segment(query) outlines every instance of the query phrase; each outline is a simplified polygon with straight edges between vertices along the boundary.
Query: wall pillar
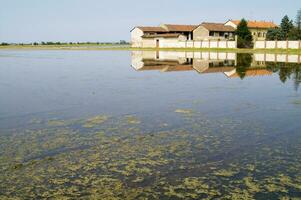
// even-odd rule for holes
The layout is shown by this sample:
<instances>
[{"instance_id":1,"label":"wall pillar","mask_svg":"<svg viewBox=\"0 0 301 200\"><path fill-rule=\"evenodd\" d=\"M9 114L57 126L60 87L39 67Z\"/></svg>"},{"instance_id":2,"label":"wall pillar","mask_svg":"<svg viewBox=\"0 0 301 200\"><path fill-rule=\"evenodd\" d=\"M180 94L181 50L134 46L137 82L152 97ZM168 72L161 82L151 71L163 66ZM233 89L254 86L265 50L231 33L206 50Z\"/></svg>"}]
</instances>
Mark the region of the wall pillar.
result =
<instances>
[{"instance_id":1,"label":"wall pillar","mask_svg":"<svg viewBox=\"0 0 301 200\"><path fill-rule=\"evenodd\" d=\"M237 45L238 37L239 36L235 35L235 46L237 49ZM255 46L255 45L254 44L254 46Z\"/></svg>"}]
</instances>

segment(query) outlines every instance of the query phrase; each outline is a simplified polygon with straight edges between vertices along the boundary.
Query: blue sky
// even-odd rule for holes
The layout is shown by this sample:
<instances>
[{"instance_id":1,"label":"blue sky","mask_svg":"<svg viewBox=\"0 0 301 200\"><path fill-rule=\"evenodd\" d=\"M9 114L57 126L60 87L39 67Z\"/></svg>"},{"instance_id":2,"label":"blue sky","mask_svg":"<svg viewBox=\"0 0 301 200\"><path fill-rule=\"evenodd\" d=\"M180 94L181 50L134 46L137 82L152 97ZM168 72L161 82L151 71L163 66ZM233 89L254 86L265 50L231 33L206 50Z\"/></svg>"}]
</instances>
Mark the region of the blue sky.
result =
<instances>
[{"instance_id":1,"label":"blue sky","mask_svg":"<svg viewBox=\"0 0 301 200\"><path fill-rule=\"evenodd\" d=\"M145 0L147 1L139 0L0 0L0 42L68 41L110 41L129 40L131 28L137 25L158 25L162 23L191 24L198 24L204 21L211 22L224 22L229 19L239 19L243 17L254 20L260 20L273 21L278 24L283 16L286 14L295 19L296 12L301 6L301 0L254 0L250 1L238 0L205 0Z\"/></svg>"}]
</instances>

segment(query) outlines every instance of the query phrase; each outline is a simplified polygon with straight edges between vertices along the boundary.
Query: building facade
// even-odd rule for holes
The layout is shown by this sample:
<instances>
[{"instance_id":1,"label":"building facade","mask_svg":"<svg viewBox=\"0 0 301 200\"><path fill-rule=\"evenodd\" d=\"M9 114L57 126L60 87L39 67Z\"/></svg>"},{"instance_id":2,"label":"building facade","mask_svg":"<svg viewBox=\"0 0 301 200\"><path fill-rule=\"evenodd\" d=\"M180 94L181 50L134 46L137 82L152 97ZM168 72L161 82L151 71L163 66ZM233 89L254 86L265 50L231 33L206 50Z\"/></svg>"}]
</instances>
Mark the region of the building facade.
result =
<instances>
[{"instance_id":1,"label":"building facade","mask_svg":"<svg viewBox=\"0 0 301 200\"><path fill-rule=\"evenodd\" d=\"M196 29L193 30L193 36L194 40L198 41L205 40L233 40L235 39L234 35L235 29L231 26L227 26L222 23L206 23L208 22L200 24Z\"/></svg>"},{"instance_id":2,"label":"building facade","mask_svg":"<svg viewBox=\"0 0 301 200\"><path fill-rule=\"evenodd\" d=\"M185 25L163 24L159 26L150 27L142 26L137 26L131 30L131 41L132 47L143 48L236 48L235 33L236 28L240 22L239 20L230 20L225 23L211 23L205 22L201 24L197 25ZM267 31L271 28L275 28L278 26L271 22L259 21L248 21L248 26L252 34L254 41L266 40Z\"/></svg>"},{"instance_id":3,"label":"building facade","mask_svg":"<svg viewBox=\"0 0 301 200\"><path fill-rule=\"evenodd\" d=\"M252 34L253 40L256 41L261 40L265 40L266 38L267 33L269 29L273 28L277 28L277 25L272 22L260 21L248 21L248 27ZM236 29L237 29L237 27L240 22L240 20L230 20L226 22L225 25L230 26L231 26Z\"/></svg>"}]
</instances>

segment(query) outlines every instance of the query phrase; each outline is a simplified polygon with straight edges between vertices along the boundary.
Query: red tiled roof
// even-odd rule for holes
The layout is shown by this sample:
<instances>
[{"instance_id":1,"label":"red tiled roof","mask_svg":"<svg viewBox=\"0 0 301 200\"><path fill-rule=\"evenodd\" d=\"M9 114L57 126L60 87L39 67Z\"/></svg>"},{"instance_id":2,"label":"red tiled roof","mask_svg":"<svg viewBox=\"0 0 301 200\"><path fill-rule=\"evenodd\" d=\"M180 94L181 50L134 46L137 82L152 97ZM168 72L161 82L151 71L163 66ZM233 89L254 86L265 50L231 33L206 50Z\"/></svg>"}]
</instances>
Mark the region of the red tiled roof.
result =
<instances>
[{"instance_id":1,"label":"red tiled roof","mask_svg":"<svg viewBox=\"0 0 301 200\"><path fill-rule=\"evenodd\" d=\"M198 27L198 25L182 25L168 24L164 24L162 25L166 27L168 31L173 32L192 32L194 29Z\"/></svg>"},{"instance_id":2,"label":"red tiled roof","mask_svg":"<svg viewBox=\"0 0 301 200\"><path fill-rule=\"evenodd\" d=\"M245 75L246 77L251 76L251 77L258 76L266 76L274 74L272 73L274 72L264 69L251 69L247 70ZM233 74L229 77L231 78L235 78L239 77L239 75L237 72Z\"/></svg>"},{"instance_id":3,"label":"red tiled roof","mask_svg":"<svg viewBox=\"0 0 301 200\"><path fill-rule=\"evenodd\" d=\"M168 32L168 31L161 27L152 27L148 26L150 27L146 26L138 26L134 28L138 28L144 32L162 32L160 33Z\"/></svg>"},{"instance_id":4,"label":"red tiled roof","mask_svg":"<svg viewBox=\"0 0 301 200\"><path fill-rule=\"evenodd\" d=\"M275 28L278 26L272 22L260 21L248 21L248 27L251 28ZM238 25L240 22L240 20L229 20L232 22L236 25Z\"/></svg>"},{"instance_id":5,"label":"red tiled roof","mask_svg":"<svg viewBox=\"0 0 301 200\"><path fill-rule=\"evenodd\" d=\"M230 32L234 32L235 30L234 28L230 26L226 26L222 23L209 23L205 22L200 25L201 26L202 26L206 28L207 30L212 31Z\"/></svg>"},{"instance_id":6,"label":"red tiled roof","mask_svg":"<svg viewBox=\"0 0 301 200\"><path fill-rule=\"evenodd\" d=\"M235 67L227 66L223 67L210 67L201 73L216 73L223 72L221 73L232 71L234 68L235 70Z\"/></svg>"},{"instance_id":7,"label":"red tiled roof","mask_svg":"<svg viewBox=\"0 0 301 200\"><path fill-rule=\"evenodd\" d=\"M167 33L165 34L157 34L147 35L143 35L142 38L155 38L159 37L168 38L177 38L182 34L172 33Z\"/></svg>"}]
</instances>

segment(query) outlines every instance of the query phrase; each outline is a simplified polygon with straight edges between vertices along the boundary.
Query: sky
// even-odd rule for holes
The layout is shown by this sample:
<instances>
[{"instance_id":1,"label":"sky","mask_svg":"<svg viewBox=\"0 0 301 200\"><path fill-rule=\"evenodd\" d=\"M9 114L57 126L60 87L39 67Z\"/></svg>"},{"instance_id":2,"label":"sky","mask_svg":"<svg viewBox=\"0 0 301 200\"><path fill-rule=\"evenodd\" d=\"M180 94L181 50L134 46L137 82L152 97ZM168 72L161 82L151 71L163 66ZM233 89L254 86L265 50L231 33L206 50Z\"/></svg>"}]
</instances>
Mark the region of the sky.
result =
<instances>
[{"instance_id":1,"label":"sky","mask_svg":"<svg viewBox=\"0 0 301 200\"><path fill-rule=\"evenodd\" d=\"M134 27L139 25L156 26L162 23L177 24L199 24L203 22L224 22L230 19L239 19L244 18L252 20L259 20L272 21L279 24L283 16L287 14L290 18L294 19L298 9L301 9L301 0L251 0L249 1L241 0L141 0L0 0L0 42L19 43L39 42L44 41L77 42L113 42L123 40L130 41L130 30Z\"/></svg>"}]
</instances>

